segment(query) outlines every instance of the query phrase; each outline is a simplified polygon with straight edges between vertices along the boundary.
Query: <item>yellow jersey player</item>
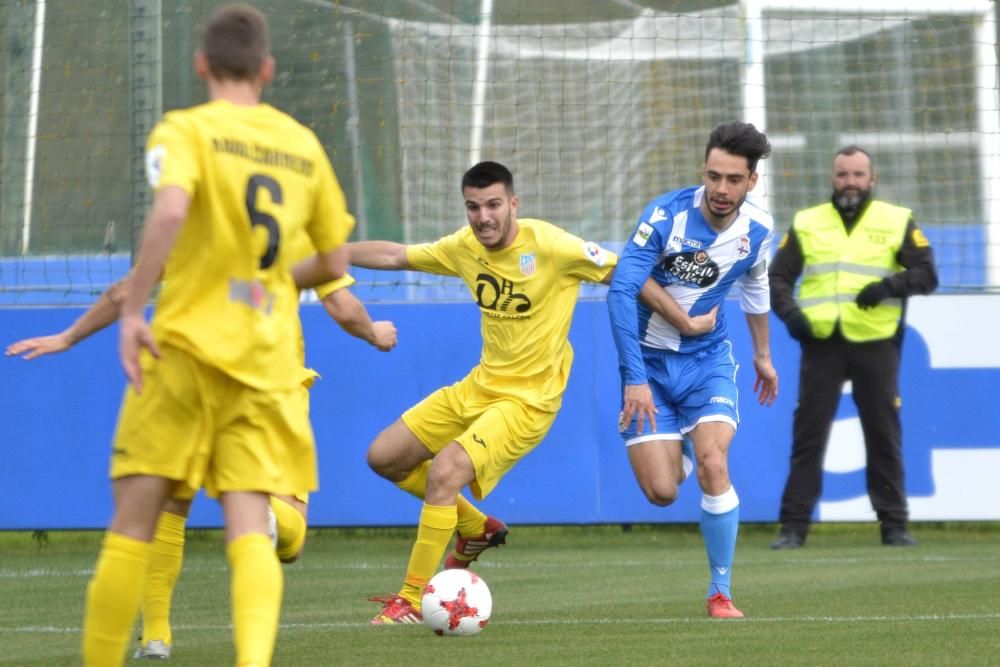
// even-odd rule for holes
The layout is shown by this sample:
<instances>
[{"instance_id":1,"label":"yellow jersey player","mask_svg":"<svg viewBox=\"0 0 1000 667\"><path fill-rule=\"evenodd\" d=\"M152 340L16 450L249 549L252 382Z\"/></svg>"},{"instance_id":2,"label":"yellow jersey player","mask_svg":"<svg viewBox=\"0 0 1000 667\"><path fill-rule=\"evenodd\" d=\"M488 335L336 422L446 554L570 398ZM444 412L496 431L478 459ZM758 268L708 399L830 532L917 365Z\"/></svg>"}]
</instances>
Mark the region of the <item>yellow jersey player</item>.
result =
<instances>
[{"instance_id":1,"label":"yellow jersey player","mask_svg":"<svg viewBox=\"0 0 1000 667\"><path fill-rule=\"evenodd\" d=\"M141 610L142 624L141 641L132 658L170 658L173 641L170 619L173 590L182 567L185 538L185 524L191 508L189 493L182 492L181 498L169 498L160 514L152 543ZM62 352L118 320L120 303L131 276L127 275L106 289L92 306L62 332L15 341L6 348L6 356L21 356L27 360ZM346 273L341 279L314 288L325 310L345 332L369 343L380 351L390 351L397 343L397 331L392 321L372 321L363 303L347 289L356 281ZM300 555L305 543L308 497L272 496L269 503L275 518L274 536L279 560L284 563L294 562ZM296 252L303 258L312 253L311 247L305 242ZM314 374L307 373L307 383L311 385ZM303 347L301 362L305 363Z\"/></svg>"},{"instance_id":2,"label":"yellow jersey player","mask_svg":"<svg viewBox=\"0 0 1000 667\"><path fill-rule=\"evenodd\" d=\"M324 151L313 133L282 112L260 102L261 90L274 76L274 62L268 51L266 19L247 5L225 5L210 16L195 61L195 71L207 84L209 103L167 114L152 132L147 145L147 171L155 192L133 276L121 305L120 357L131 386L125 391L112 453L111 472L115 509L87 593L83 633L84 665L121 665L132 624L139 607L157 519L167 499L182 489L204 488L221 500L231 578L231 605L237 665L269 665L277 631L283 584L279 562L268 534L268 495L300 495L316 488L315 448L307 415L307 391L303 384L297 288L317 285L343 276L345 263L342 248L354 225ZM295 266L283 243L306 233L319 254ZM151 327L142 312L160 275L165 279Z\"/></svg>"},{"instance_id":3,"label":"yellow jersey player","mask_svg":"<svg viewBox=\"0 0 1000 667\"><path fill-rule=\"evenodd\" d=\"M486 516L459 493L467 484L476 498L482 500L502 477L546 436L560 407L574 354L567 338L581 282L609 282L617 259L616 255L544 221L517 218L519 204L510 170L497 162L481 162L467 171L461 180L469 226L433 243L406 245L384 241L352 242L348 247L351 264L374 269L412 269L462 278L481 311L482 360L462 381L432 393L377 436L368 451L368 462L375 472L423 501L417 536L400 592L373 600L384 605L371 624L381 625L419 622L422 590L436 570L457 527L458 540L444 567L465 568L484 550L504 543L509 529L497 518ZM676 304L659 289L657 309L684 320ZM703 328L714 322L714 312L693 324Z\"/></svg>"}]
</instances>

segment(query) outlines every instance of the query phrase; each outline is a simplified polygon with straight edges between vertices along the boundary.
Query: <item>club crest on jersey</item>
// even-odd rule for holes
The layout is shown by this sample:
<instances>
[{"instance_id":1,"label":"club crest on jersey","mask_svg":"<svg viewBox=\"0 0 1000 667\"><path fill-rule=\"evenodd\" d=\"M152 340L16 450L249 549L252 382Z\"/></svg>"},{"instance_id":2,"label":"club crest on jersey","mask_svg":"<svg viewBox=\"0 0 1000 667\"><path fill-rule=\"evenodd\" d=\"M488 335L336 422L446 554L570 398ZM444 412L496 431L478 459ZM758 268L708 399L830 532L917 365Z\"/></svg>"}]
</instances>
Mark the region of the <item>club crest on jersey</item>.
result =
<instances>
[{"instance_id":1,"label":"club crest on jersey","mask_svg":"<svg viewBox=\"0 0 1000 667\"><path fill-rule=\"evenodd\" d=\"M520 270L523 275L530 276L537 270L535 253L520 254Z\"/></svg>"},{"instance_id":2,"label":"club crest on jersey","mask_svg":"<svg viewBox=\"0 0 1000 667\"><path fill-rule=\"evenodd\" d=\"M750 253L751 250L750 245L750 240L748 236L744 236L738 239L736 251L740 259L747 257Z\"/></svg>"}]
</instances>

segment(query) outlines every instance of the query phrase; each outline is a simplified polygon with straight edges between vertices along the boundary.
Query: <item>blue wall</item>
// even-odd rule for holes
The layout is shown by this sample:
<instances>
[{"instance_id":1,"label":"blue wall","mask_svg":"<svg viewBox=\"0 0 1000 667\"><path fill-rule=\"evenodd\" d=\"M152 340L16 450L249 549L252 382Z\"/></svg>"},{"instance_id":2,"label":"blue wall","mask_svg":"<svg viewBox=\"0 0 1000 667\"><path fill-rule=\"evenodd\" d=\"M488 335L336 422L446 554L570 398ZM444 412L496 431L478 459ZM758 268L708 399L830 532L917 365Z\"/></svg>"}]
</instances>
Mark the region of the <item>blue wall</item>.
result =
<instances>
[{"instance_id":1,"label":"blue wall","mask_svg":"<svg viewBox=\"0 0 1000 667\"><path fill-rule=\"evenodd\" d=\"M372 317L396 321L401 343L392 353L381 353L341 332L316 304L302 307L310 362L324 377L313 390L312 412L320 455L321 491L313 497L309 518L314 525L411 525L417 519L419 503L376 476L365 466L365 449L374 436L413 403L441 385L458 380L479 358L478 312L471 303L382 303L370 305ZM111 437L124 380L116 357L117 327L101 332L69 353L28 362L12 358L0 359L0 413L4 453L0 476L0 528L91 528L105 525L111 513L110 486L106 478ZM512 523L688 522L697 520L700 492L694 479L684 484L679 502L666 509L651 507L637 490L616 428L619 394L615 356L603 300L582 300L570 334L577 356L561 413L547 439L502 481L482 506ZM1000 385L1000 368L931 368L927 343L911 327L904 350L902 381L908 494L913 498L935 494L931 452L959 448L1000 448L1000 418L994 402ZM772 319L772 344L782 386L777 404L763 409L753 398L749 340L737 302L729 301L726 312L738 360L743 364L739 377L742 423L731 450L731 471L746 521L775 521L787 466L798 354L779 323ZM0 344L61 329L82 313L82 308L0 309ZM824 501L865 497L864 474L862 470L825 474ZM197 502L190 526L220 524L216 503L202 499ZM852 401L843 400L838 419L850 420L856 413Z\"/></svg>"}]
</instances>

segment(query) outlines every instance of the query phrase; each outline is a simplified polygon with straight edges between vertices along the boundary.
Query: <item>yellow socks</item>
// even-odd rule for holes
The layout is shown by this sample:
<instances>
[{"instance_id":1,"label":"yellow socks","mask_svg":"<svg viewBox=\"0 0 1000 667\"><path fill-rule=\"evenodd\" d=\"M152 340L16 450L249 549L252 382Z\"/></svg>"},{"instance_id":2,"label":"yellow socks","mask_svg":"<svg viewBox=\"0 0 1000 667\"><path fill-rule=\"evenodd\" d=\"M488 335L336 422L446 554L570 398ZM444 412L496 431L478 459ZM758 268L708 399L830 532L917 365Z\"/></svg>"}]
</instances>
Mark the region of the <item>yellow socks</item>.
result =
<instances>
[{"instance_id":1,"label":"yellow socks","mask_svg":"<svg viewBox=\"0 0 1000 667\"><path fill-rule=\"evenodd\" d=\"M151 545L145 592L142 604L142 644L152 640L159 640L168 645L172 644L172 636L169 618L174 587L182 566L186 517L168 512L161 512L152 544Z\"/></svg>"},{"instance_id":2,"label":"yellow socks","mask_svg":"<svg viewBox=\"0 0 1000 667\"><path fill-rule=\"evenodd\" d=\"M124 662L126 649L143 595L150 549L148 543L118 534L109 532L105 536L92 579L88 586L83 627L83 662L86 667L118 666Z\"/></svg>"},{"instance_id":3,"label":"yellow socks","mask_svg":"<svg viewBox=\"0 0 1000 667\"><path fill-rule=\"evenodd\" d=\"M283 575L280 564L270 540L265 534L250 533L233 540L226 547L231 573L231 603L237 664L262 665L270 664L278 627L283 589Z\"/></svg>"},{"instance_id":4,"label":"yellow socks","mask_svg":"<svg viewBox=\"0 0 1000 667\"><path fill-rule=\"evenodd\" d=\"M460 493L457 498L457 527L460 535L465 537L481 535L485 530L486 515L473 505ZM396 484L399 488L421 499L425 496L427 476L432 461L428 460L415 468L408 477Z\"/></svg>"},{"instance_id":5,"label":"yellow socks","mask_svg":"<svg viewBox=\"0 0 1000 667\"><path fill-rule=\"evenodd\" d=\"M421 513L416 542L413 547L404 582L400 596L406 599L419 610L423 589L435 572L454 533L457 521L457 506L433 506L425 503Z\"/></svg>"},{"instance_id":6,"label":"yellow socks","mask_svg":"<svg viewBox=\"0 0 1000 667\"><path fill-rule=\"evenodd\" d=\"M464 537L471 537L480 535L485 532L486 515L462 496L458 495L457 513L458 519L457 524L457 528L460 535Z\"/></svg>"},{"instance_id":7,"label":"yellow socks","mask_svg":"<svg viewBox=\"0 0 1000 667\"><path fill-rule=\"evenodd\" d=\"M427 460L414 468L406 478L396 484L399 488L416 497L423 500L426 490L426 483L431 461Z\"/></svg>"},{"instance_id":8,"label":"yellow socks","mask_svg":"<svg viewBox=\"0 0 1000 667\"><path fill-rule=\"evenodd\" d=\"M283 562L294 560L302 549L306 538L307 526L305 518L298 510L288 503L271 495L270 500L270 506L275 515L277 522L277 552L279 560Z\"/></svg>"}]
</instances>

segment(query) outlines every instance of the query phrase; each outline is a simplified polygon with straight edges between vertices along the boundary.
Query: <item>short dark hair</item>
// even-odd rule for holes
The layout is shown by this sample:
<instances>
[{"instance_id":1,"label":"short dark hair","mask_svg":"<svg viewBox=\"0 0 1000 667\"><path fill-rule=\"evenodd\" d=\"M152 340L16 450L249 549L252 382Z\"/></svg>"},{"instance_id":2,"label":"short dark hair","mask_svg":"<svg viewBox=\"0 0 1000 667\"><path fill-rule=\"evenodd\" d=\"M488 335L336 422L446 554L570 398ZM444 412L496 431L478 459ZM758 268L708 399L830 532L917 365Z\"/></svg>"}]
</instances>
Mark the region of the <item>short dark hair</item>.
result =
<instances>
[{"instance_id":1,"label":"short dark hair","mask_svg":"<svg viewBox=\"0 0 1000 667\"><path fill-rule=\"evenodd\" d=\"M870 167L874 172L874 160L869 152L856 144L850 144L838 150L835 154L834 159L839 156L851 156L860 153L864 155L869 159Z\"/></svg>"},{"instance_id":2,"label":"short dark hair","mask_svg":"<svg viewBox=\"0 0 1000 667\"><path fill-rule=\"evenodd\" d=\"M202 39L201 49L205 56L212 75L218 79L241 80L252 80L258 75L269 52L268 27L266 19L260 11L246 4L236 3L222 6L213 12L206 23Z\"/></svg>"},{"instance_id":3,"label":"short dark hair","mask_svg":"<svg viewBox=\"0 0 1000 667\"><path fill-rule=\"evenodd\" d=\"M500 163L489 161L481 161L466 171L462 178L461 185L462 190L468 187L480 189L488 187L496 183L503 183L508 194L514 194L513 176L509 169Z\"/></svg>"},{"instance_id":4,"label":"short dark hair","mask_svg":"<svg viewBox=\"0 0 1000 667\"><path fill-rule=\"evenodd\" d=\"M771 146L765 134L757 130L753 124L737 121L733 121L717 125L711 132L705 151L705 158L706 162L712 149L719 148L730 154L746 157L750 173L755 172L759 160L769 158L771 151Z\"/></svg>"}]
</instances>

